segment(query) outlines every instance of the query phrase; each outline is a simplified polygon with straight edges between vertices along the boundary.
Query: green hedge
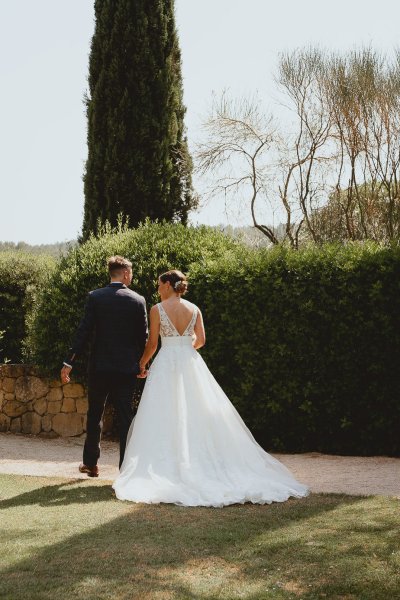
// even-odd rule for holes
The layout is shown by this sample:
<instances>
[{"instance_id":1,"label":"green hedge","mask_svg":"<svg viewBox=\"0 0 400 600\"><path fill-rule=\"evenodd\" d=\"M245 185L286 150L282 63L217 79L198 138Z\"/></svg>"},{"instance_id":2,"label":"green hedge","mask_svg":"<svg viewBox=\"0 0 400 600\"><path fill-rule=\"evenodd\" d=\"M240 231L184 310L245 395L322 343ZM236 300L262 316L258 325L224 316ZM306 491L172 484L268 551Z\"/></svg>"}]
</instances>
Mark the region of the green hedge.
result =
<instances>
[{"instance_id":1,"label":"green hedge","mask_svg":"<svg viewBox=\"0 0 400 600\"><path fill-rule=\"evenodd\" d=\"M212 371L259 441L270 449L285 451L314 451L364 455L379 454L400 455L400 250L367 245L344 247L330 246L296 252L283 249L251 252L225 260L212 261L192 269L192 299L202 305L208 337L203 353Z\"/></svg>"},{"instance_id":2,"label":"green hedge","mask_svg":"<svg viewBox=\"0 0 400 600\"><path fill-rule=\"evenodd\" d=\"M367 245L330 246L294 251L286 249L250 249L216 231L205 228L185 228L179 225L148 224L135 230L113 234L109 232L71 251L58 265L39 302L33 305L27 346L32 350L31 358L49 374L58 374L61 362L81 316L88 290L105 285L108 279L104 264L108 255L119 253L131 259L134 265L133 288L145 296L150 305L157 301L156 280L159 273L172 266L190 272L190 300L201 306L205 319L207 342L201 352L213 373L260 443L268 449L278 451L312 451L366 455L377 454L400 455L400 326L400 249Z\"/></svg>"},{"instance_id":3,"label":"green hedge","mask_svg":"<svg viewBox=\"0 0 400 600\"><path fill-rule=\"evenodd\" d=\"M30 349L30 359L41 367L44 373L50 375L58 375L61 364L82 315L88 291L106 285L109 280L105 261L110 255L119 254L129 258L133 264L133 273L132 288L144 296L150 305L158 301L157 294L157 278L160 273L170 268L179 268L186 272L194 261L198 265L205 264L207 259L225 256L235 252L240 244L217 230L205 227L196 228L175 224L148 223L134 229L116 232L109 230L103 231L101 237L89 239L85 244L71 249L69 253L61 259L51 279L50 285L44 290L40 300L34 307L29 319L29 330L26 347ZM86 356L74 368L75 377L84 378L86 371Z\"/></svg>"},{"instance_id":4,"label":"green hedge","mask_svg":"<svg viewBox=\"0 0 400 600\"><path fill-rule=\"evenodd\" d=\"M23 343L26 333L26 326L25 321L27 309L31 307L39 288L43 285L53 269L55 262L51 256L35 256L29 253L14 250L0 252L0 328L4 333L0 346L0 363L6 360L17 363L22 361Z\"/></svg>"}]
</instances>

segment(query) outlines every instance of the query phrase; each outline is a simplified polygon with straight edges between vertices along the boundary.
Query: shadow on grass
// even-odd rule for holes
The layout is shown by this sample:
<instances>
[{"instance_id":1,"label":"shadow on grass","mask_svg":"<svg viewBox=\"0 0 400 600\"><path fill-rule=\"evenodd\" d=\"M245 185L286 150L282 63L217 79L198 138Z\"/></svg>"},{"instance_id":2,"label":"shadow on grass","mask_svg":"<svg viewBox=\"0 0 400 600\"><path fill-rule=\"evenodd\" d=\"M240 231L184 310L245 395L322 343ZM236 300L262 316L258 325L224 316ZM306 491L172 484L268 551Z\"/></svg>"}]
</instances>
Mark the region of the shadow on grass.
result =
<instances>
[{"instance_id":1,"label":"shadow on grass","mask_svg":"<svg viewBox=\"0 0 400 600\"><path fill-rule=\"evenodd\" d=\"M0 500L0 510L15 507L20 507L32 505L38 505L43 507L50 506L76 504L85 504L110 500L113 496L112 490L110 485L88 485L88 480L82 479L75 479L73 480L67 480L59 484L45 486L20 494L4 500Z\"/></svg>"},{"instance_id":2,"label":"shadow on grass","mask_svg":"<svg viewBox=\"0 0 400 600\"><path fill-rule=\"evenodd\" d=\"M81 600L205 600L242 598L249 600L304 598L388 599L397 597L398 587L393 579L383 579L380 571L372 566L365 545L368 533L355 532L359 537L350 541L350 529L353 521L352 512L369 501L364 498L314 495L304 500L290 500L285 503L262 506L252 505L237 505L221 509L187 508L165 505L133 505L116 501L109 485L86 486L77 481L39 488L0 502L0 508L37 506L44 520L57 517L48 509L59 505L65 519L76 511L75 504L81 504L82 522L89 521L87 528L79 533L66 527L64 539L54 544L43 531L44 548L32 549L30 557L15 562L1 573L0 598L16 600ZM88 504L105 501L106 511L97 516ZM349 563L356 560L357 579L348 581ZM336 527L337 514L342 512L347 515L345 525ZM385 560L386 552L380 552L379 560ZM124 512L115 518L116 511ZM372 527L371 536L377 536Z\"/></svg>"}]
</instances>

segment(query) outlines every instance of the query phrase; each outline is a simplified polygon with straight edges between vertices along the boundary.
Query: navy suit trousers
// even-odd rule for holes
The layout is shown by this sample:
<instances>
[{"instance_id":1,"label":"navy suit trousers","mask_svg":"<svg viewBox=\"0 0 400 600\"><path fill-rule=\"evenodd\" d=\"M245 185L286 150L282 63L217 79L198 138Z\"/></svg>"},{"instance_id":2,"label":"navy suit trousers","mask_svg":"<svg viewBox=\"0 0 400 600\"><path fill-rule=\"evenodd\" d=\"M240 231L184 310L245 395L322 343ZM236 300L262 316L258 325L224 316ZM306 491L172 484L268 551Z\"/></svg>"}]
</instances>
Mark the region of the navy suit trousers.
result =
<instances>
[{"instance_id":1,"label":"navy suit trousers","mask_svg":"<svg viewBox=\"0 0 400 600\"><path fill-rule=\"evenodd\" d=\"M99 372L90 372L88 386L88 406L86 439L83 454L83 463L90 467L96 465L100 455L100 442L103 423L103 415L105 407L107 401L111 401L117 414L119 429L120 455L119 467L121 465L124 457L127 435L134 415L133 398L137 383L137 379L135 374Z\"/></svg>"}]
</instances>

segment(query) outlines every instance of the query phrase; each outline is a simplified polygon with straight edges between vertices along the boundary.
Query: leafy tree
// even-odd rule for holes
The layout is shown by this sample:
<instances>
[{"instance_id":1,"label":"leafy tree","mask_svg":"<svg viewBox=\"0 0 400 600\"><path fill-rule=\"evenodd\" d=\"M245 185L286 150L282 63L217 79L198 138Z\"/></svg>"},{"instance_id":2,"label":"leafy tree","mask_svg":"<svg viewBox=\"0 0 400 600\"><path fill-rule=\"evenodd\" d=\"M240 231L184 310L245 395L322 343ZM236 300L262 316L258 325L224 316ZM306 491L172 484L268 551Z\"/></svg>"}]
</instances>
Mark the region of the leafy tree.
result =
<instances>
[{"instance_id":1,"label":"leafy tree","mask_svg":"<svg viewBox=\"0 0 400 600\"><path fill-rule=\"evenodd\" d=\"M313 228L317 231L321 242L340 241L346 241L349 237L349 228L351 232L353 240L360 240L371 239L377 241L389 242L394 237L400 238L400 202L393 203L391 198L397 198L392 186L387 186L384 182L370 181L359 185L349 202L351 192L348 188L336 190L331 193L327 203L323 206L313 211L311 218ZM302 240L309 240L308 232L304 231Z\"/></svg>"},{"instance_id":2,"label":"leafy tree","mask_svg":"<svg viewBox=\"0 0 400 600\"><path fill-rule=\"evenodd\" d=\"M292 122L286 131L279 128L273 116L264 114L257 99L235 101L224 94L220 103L214 105L211 117L204 123L208 136L199 147L198 156L199 171L212 174L211 193L224 193L226 200L232 195L240 202L246 202L255 227L274 245L285 242L297 249L302 241L371 240L390 242L399 240L400 187L400 51L396 51L393 57L382 55L371 48L361 48L341 54L309 47L281 54L276 81L283 96L282 101L292 112ZM279 221L285 226L285 236L277 236L274 226L263 224L261 219L272 210L273 223Z\"/></svg>"},{"instance_id":3,"label":"leafy tree","mask_svg":"<svg viewBox=\"0 0 400 600\"><path fill-rule=\"evenodd\" d=\"M69 248L77 244L77 239L64 242L56 242L52 244L36 244L32 245L22 241L16 243L9 241L0 242L0 253L15 252L23 254L38 255L44 255L51 256L58 259L62 254L67 252Z\"/></svg>"},{"instance_id":4,"label":"leafy tree","mask_svg":"<svg viewBox=\"0 0 400 600\"><path fill-rule=\"evenodd\" d=\"M181 222L186 224L189 210L196 205L191 183L191 161L185 136L180 50L175 25L173 0L95 0L95 32L92 40L89 69L89 94L86 99L88 124L88 157L84 178L85 203L82 239L87 239L90 233L98 231L98 225L107 220L116 227L119 213L129 220L130 226L135 226L146 218Z\"/></svg>"}]
</instances>

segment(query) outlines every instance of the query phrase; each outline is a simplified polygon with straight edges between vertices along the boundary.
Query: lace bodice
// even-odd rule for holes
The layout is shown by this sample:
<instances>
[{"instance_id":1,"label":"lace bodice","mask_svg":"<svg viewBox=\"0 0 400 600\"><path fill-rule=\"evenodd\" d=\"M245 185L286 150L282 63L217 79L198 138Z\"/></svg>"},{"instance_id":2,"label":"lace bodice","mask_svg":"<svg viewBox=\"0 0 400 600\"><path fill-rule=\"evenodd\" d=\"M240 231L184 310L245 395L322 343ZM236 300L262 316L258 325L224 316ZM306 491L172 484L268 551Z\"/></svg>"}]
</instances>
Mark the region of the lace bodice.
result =
<instances>
[{"instance_id":1,"label":"lace bodice","mask_svg":"<svg viewBox=\"0 0 400 600\"><path fill-rule=\"evenodd\" d=\"M159 311L160 317L160 337L189 337L193 336L197 316L198 308L194 305L194 310L191 319L186 328L183 334L181 336L170 320L165 310L162 305L162 303L158 303L157 306Z\"/></svg>"}]
</instances>

